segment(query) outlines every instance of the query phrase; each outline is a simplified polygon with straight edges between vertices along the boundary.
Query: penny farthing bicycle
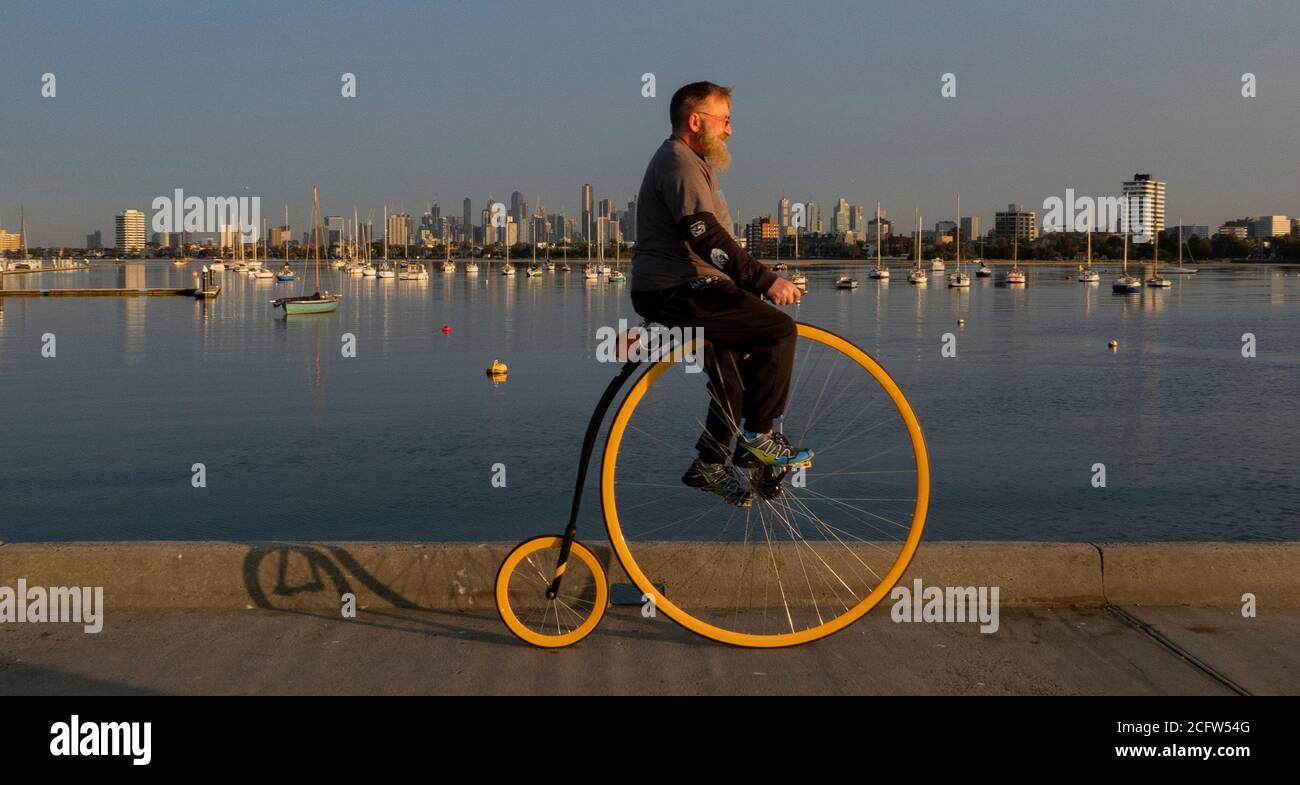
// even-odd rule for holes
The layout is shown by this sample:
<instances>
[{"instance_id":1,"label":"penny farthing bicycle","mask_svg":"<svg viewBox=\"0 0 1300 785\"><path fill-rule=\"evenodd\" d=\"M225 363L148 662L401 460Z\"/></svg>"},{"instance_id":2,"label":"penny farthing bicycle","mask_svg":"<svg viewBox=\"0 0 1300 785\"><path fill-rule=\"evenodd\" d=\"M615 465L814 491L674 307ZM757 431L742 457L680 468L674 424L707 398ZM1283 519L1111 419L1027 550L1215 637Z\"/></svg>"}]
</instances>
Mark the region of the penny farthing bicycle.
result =
<instances>
[{"instance_id":1,"label":"penny farthing bicycle","mask_svg":"<svg viewBox=\"0 0 1300 785\"><path fill-rule=\"evenodd\" d=\"M751 490L750 507L731 506L717 495L683 485L680 478L695 455L711 396L706 373L690 372L690 358L706 356L699 337L643 361L628 360L601 396L585 433L567 529L562 533L531 538L514 547L499 567L494 595L502 621L521 640L545 648L568 646L585 638L600 623L609 601L609 583L599 557L576 539L578 514L591 453L611 403L629 379L636 377L615 411L606 439L600 470L600 501L612 550L624 572L656 609L688 630L715 641L746 647L784 647L813 641L843 629L877 605L901 577L920 544L928 507L930 476L926 447L917 417L899 387L872 357L842 336L800 322L787 411L777 425L794 444L814 450L812 465L802 470L734 469Z\"/></svg>"}]
</instances>

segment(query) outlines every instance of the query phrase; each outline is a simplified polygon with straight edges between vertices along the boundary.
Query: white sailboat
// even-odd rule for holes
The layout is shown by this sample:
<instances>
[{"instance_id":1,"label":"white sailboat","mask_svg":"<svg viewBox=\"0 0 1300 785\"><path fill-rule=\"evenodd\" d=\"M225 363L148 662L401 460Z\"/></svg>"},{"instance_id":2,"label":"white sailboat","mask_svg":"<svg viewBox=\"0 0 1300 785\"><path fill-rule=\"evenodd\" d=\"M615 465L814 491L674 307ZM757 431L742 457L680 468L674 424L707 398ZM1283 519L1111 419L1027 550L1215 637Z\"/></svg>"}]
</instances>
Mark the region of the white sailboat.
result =
<instances>
[{"instance_id":1,"label":"white sailboat","mask_svg":"<svg viewBox=\"0 0 1300 785\"><path fill-rule=\"evenodd\" d=\"M1100 281L1100 273L1092 269L1091 236L1090 227L1087 232L1087 268L1079 273L1077 280L1083 283L1096 283Z\"/></svg>"},{"instance_id":2,"label":"white sailboat","mask_svg":"<svg viewBox=\"0 0 1300 785\"><path fill-rule=\"evenodd\" d=\"M391 279L396 277L396 273L390 264L389 253L389 229L387 209L385 204L384 211L384 225L385 229L384 248L384 255L382 263L376 272L377 279Z\"/></svg>"},{"instance_id":3,"label":"white sailboat","mask_svg":"<svg viewBox=\"0 0 1300 785\"><path fill-rule=\"evenodd\" d=\"M1025 273L1018 267L1018 233L1013 235L1013 267L1008 272L1005 278L1005 283L1009 285L1025 285L1026 281Z\"/></svg>"},{"instance_id":4,"label":"white sailboat","mask_svg":"<svg viewBox=\"0 0 1300 785\"><path fill-rule=\"evenodd\" d=\"M1182 233L1182 224L1180 219L1179 232L1179 255L1178 264L1174 266L1165 266L1164 272L1170 274L1195 274L1199 272L1198 268L1184 267L1182 263L1183 242Z\"/></svg>"},{"instance_id":5,"label":"white sailboat","mask_svg":"<svg viewBox=\"0 0 1300 785\"><path fill-rule=\"evenodd\" d=\"M1146 286L1153 288L1169 288L1173 283L1168 279L1161 277L1159 273L1160 269L1158 257L1158 246L1159 232L1153 229L1152 231L1153 259L1153 275L1146 280Z\"/></svg>"},{"instance_id":6,"label":"white sailboat","mask_svg":"<svg viewBox=\"0 0 1300 785\"><path fill-rule=\"evenodd\" d=\"M28 234L25 225L25 207L20 205L20 236L22 257L11 264L11 270L33 270L40 269L42 265L42 261L32 257L29 251L28 244Z\"/></svg>"},{"instance_id":7,"label":"white sailboat","mask_svg":"<svg viewBox=\"0 0 1300 785\"><path fill-rule=\"evenodd\" d=\"M960 206L960 198L958 194L957 199L957 224L955 228L956 252L956 271L948 276L947 283L950 288L958 288L969 287L971 283L969 276L962 272L961 261L961 242L960 223L961 219Z\"/></svg>"},{"instance_id":8,"label":"white sailboat","mask_svg":"<svg viewBox=\"0 0 1300 785\"><path fill-rule=\"evenodd\" d=\"M1137 293L1141 291L1142 283L1138 278L1127 274L1127 263L1128 231L1125 229L1123 241L1123 252L1122 273L1121 277L1115 280L1113 284L1113 292L1118 293Z\"/></svg>"},{"instance_id":9,"label":"white sailboat","mask_svg":"<svg viewBox=\"0 0 1300 785\"><path fill-rule=\"evenodd\" d=\"M889 280L889 270L882 265L882 253L881 220L880 203L877 201L876 213L877 235L877 258L875 267L870 271L869 276L874 279Z\"/></svg>"},{"instance_id":10,"label":"white sailboat","mask_svg":"<svg viewBox=\"0 0 1300 785\"><path fill-rule=\"evenodd\" d=\"M909 283L922 285L928 283L928 276L922 264L921 253L922 255L922 242L923 234L921 226L921 217L918 212L914 211L916 226L914 236L914 252L915 260L914 265L908 276Z\"/></svg>"}]
</instances>

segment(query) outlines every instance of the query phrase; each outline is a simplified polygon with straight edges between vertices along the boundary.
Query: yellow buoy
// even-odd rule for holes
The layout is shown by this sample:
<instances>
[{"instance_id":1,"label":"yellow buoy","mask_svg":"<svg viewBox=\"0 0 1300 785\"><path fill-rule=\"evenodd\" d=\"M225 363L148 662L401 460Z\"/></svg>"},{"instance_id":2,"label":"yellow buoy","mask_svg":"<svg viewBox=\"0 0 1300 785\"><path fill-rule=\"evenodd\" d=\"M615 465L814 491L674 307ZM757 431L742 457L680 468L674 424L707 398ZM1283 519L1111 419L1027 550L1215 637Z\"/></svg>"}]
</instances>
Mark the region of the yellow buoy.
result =
<instances>
[{"instance_id":1,"label":"yellow buoy","mask_svg":"<svg viewBox=\"0 0 1300 785\"><path fill-rule=\"evenodd\" d=\"M494 359L487 370L486 373L493 376L498 375L503 375L507 373L508 369L507 365L498 359Z\"/></svg>"},{"instance_id":2,"label":"yellow buoy","mask_svg":"<svg viewBox=\"0 0 1300 785\"><path fill-rule=\"evenodd\" d=\"M1110 349L1115 349L1119 346L1117 340L1111 339L1113 340L1110 340L1108 345Z\"/></svg>"}]
</instances>

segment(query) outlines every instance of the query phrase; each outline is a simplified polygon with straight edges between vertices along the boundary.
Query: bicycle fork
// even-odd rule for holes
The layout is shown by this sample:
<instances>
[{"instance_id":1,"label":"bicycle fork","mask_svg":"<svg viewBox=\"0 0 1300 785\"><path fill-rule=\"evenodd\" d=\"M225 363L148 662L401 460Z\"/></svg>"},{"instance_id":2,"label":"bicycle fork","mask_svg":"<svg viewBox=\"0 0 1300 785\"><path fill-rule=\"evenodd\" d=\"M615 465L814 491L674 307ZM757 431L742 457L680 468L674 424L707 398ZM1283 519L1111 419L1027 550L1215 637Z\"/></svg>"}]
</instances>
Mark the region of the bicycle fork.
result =
<instances>
[{"instance_id":1,"label":"bicycle fork","mask_svg":"<svg viewBox=\"0 0 1300 785\"><path fill-rule=\"evenodd\" d=\"M585 433L572 503L569 523L566 528L552 582L546 592L547 600L553 600L557 596L563 575L567 566L572 543L576 537L577 521L585 479L591 454L602 422L612 401L622 386L641 363L637 360L628 360L619 373L609 384L593 412Z\"/></svg>"}]
</instances>

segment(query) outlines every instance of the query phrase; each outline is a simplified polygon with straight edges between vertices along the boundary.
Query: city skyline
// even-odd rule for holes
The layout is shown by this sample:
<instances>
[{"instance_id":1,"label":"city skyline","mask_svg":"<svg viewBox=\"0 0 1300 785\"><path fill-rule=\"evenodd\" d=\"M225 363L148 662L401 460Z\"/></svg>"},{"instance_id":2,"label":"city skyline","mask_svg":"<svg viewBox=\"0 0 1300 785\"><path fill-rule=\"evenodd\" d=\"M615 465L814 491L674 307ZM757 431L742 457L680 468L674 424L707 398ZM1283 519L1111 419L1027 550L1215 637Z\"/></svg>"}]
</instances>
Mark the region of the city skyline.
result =
<instances>
[{"instance_id":1,"label":"city skyline","mask_svg":"<svg viewBox=\"0 0 1300 785\"><path fill-rule=\"evenodd\" d=\"M1276 45L1300 12L1287 4L1228 10L1209 3L1169 8L1107 3L1088 7L971 8L946 3L873 11L849 5L764 6L762 15L714 5L662 16L587 4L555 9L389 4L373 7L375 17L405 19L383 35L328 8L236 3L220 15L204 9L63 9L24 4L10 13L14 42L0 54L0 95L8 109L0 139L0 226L16 232L19 206L25 204L32 246L79 246L90 231L112 235L114 215L178 188L199 195L260 195L272 215L289 203L292 223L305 224L309 187L317 184L331 211L350 215L354 203L418 215L433 200L448 208L470 193L475 216L489 195L510 207L510 193L582 221L581 184L618 206L635 196L645 162L668 132L667 99L685 81L704 78L735 86L733 166L720 179L736 220L777 213L779 199L815 200L826 224L838 196L857 206L883 201L888 215L950 216L953 193L987 226L1009 202L1042 212L1042 200L1070 189L1095 197L1120 195L1122 181L1144 171L1167 183L1166 223L1217 225L1243 215L1300 214L1300 189L1287 162L1300 158L1294 136L1300 68ZM336 43L325 51L281 30L291 22ZM340 76L356 74L357 98L341 97ZM41 97L43 74L58 78L55 97ZM954 74L956 97L940 95L946 73ZM1242 96L1246 73L1258 80L1256 97ZM643 74L654 74L655 96L645 98Z\"/></svg>"}]
</instances>

